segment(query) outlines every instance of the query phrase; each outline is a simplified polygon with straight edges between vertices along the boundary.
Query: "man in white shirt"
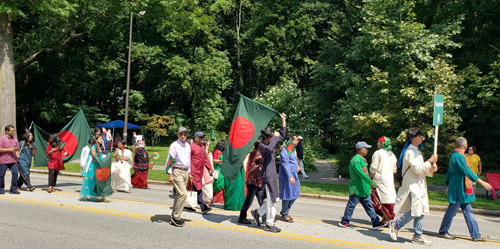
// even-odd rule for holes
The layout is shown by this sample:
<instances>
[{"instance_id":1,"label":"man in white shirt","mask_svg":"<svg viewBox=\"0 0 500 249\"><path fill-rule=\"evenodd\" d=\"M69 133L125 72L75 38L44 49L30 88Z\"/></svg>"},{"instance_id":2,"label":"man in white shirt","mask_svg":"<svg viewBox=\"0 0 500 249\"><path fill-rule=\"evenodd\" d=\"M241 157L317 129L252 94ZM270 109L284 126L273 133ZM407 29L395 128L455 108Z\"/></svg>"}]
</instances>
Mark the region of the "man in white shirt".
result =
<instances>
[{"instance_id":1,"label":"man in white shirt","mask_svg":"<svg viewBox=\"0 0 500 249\"><path fill-rule=\"evenodd\" d=\"M187 195L186 186L189 180L192 180L191 169L191 147L186 141L188 136L188 132L186 128L180 127L177 134L178 139L170 145L168 154L177 162L168 170L169 182L174 185L175 191L174 203L170 223L175 226L181 227L185 224L181 219L181 215Z\"/></svg>"}]
</instances>

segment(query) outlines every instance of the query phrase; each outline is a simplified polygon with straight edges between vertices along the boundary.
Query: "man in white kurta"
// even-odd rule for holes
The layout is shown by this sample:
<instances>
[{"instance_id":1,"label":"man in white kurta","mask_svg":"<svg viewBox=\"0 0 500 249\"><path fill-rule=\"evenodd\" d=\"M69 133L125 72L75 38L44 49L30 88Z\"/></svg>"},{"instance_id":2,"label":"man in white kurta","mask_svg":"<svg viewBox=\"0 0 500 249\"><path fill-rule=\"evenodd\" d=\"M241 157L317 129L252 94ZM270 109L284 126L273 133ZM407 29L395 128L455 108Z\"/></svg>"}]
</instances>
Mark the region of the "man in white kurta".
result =
<instances>
[{"instance_id":1,"label":"man in white kurta","mask_svg":"<svg viewBox=\"0 0 500 249\"><path fill-rule=\"evenodd\" d=\"M382 207L380 211L383 215L382 223L386 223L394 218L394 214L393 209L396 198L396 193L394 185L394 175L397 170L397 159L391 151L392 148L390 139L386 137L380 137L377 144L378 150L372 155L372 163L370 167L370 173L373 174L373 180L378 183L378 187L376 190L378 196ZM381 214L376 210L379 215Z\"/></svg>"},{"instance_id":2,"label":"man in white kurta","mask_svg":"<svg viewBox=\"0 0 500 249\"><path fill-rule=\"evenodd\" d=\"M391 238L397 242L397 232L412 219L414 219L414 236L411 243L426 245L431 245L431 242L422 237L423 232L422 227L424 215L429 214L429 205L427 191L426 176L433 176L433 173L437 171L437 166L432 166L432 163L437 161L437 155L433 155L429 160L424 162L423 156L418 148L423 140L423 136L421 132L418 128L414 127L407 132L407 141L403 150L404 153L402 169L403 175L402 185L398 191L394 209L394 213L402 212L405 214L395 222L390 221L389 225Z\"/></svg>"}]
</instances>

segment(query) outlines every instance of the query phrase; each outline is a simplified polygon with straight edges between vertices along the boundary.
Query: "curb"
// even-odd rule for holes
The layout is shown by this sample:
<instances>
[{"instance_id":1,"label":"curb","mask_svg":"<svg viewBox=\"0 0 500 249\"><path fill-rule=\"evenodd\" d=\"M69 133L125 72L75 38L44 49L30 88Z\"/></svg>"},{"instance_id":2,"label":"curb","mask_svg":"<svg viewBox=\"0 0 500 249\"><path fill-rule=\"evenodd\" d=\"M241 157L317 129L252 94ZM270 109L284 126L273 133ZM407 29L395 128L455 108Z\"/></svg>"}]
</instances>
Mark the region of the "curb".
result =
<instances>
[{"instance_id":1,"label":"curb","mask_svg":"<svg viewBox=\"0 0 500 249\"><path fill-rule=\"evenodd\" d=\"M301 197L312 198L322 199L326 200L347 201L349 200L349 197L328 195L312 194L300 193ZM473 208L473 213L478 214L492 216L496 216L500 217L500 210L495 210L479 209ZM446 211L448 206L433 205L429 205L429 209L435 211ZM166 181L152 180L147 180L148 184L161 185L173 185ZM78 177L83 178L79 173L71 172L65 172L63 171L58 174L60 175ZM48 174L48 170L30 169L30 172L35 173Z\"/></svg>"}]
</instances>

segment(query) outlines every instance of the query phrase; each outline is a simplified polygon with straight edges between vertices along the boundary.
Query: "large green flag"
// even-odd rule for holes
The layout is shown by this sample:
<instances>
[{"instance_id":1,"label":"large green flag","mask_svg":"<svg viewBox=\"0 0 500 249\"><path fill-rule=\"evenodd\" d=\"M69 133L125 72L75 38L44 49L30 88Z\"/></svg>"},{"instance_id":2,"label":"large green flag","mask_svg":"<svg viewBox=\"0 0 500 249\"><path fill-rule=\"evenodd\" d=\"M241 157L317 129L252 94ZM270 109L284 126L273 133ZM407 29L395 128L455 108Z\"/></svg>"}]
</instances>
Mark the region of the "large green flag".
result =
<instances>
[{"instance_id":1,"label":"large green flag","mask_svg":"<svg viewBox=\"0 0 500 249\"><path fill-rule=\"evenodd\" d=\"M80 158L82 149L88 145L88 140L92 137L92 133L82 110L81 109L66 126L59 131L58 135L64 143L64 150L68 152L68 156L62 158L64 163ZM47 166L46 158L47 159L46 151L48 140L50 134L43 130L35 124L33 124L34 130L34 138L37 148L35 156L34 165L36 167L42 167Z\"/></svg>"},{"instance_id":2,"label":"large green flag","mask_svg":"<svg viewBox=\"0 0 500 249\"><path fill-rule=\"evenodd\" d=\"M98 197L105 197L109 196L113 194L113 190L111 187L111 166L112 156L108 156L102 159L100 159L94 160L93 163L95 171L96 179L96 193Z\"/></svg>"},{"instance_id":3,"label":"large green flag","mask_svg":"<svg viewBox=\"0 0 500 249\"><path fill-rule=\"evenodd\" d=\"M224 177L233 184L242 166L244 159L260 135L260 131L266 127L274 116L276 111L266 106L252 100L240 94L240 100L232 123L226 148L224 152L221 172Z\"/></svg>"}]
</instances>

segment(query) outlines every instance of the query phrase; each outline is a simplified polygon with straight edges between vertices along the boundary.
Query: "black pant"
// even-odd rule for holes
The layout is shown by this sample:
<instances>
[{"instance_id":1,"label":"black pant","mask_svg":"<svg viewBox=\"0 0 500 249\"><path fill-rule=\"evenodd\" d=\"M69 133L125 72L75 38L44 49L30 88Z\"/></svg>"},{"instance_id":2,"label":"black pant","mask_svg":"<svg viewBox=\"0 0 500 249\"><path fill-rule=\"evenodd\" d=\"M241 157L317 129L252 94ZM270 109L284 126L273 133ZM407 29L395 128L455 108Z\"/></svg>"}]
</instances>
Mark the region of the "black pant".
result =
<instances>
[{"instance_id":1,"label":"black pant","mask_svg":"<svg viewBox=\"0 0 500 249\"><path fill-rule=\"evenodd\" d=\"M242 220L247 218L247 212L251 205L253 201L255 195L260 206L262 203L263 202L261 197L262 193L262 188L252 185L247 185L247 195L241 209L239 217Z\"/></svg>"},{"instance_id":2,"label":"black pant","mask_svg":"<svg viewBox=\"0 0 500 249\"><path fill-rule=\"evenodd\" d=\"M201 188L199 191L193 184L193 189L196 190L197 194L197 201L202 211L206 210L208 208L204 202L203 199L203 194Z\"/></svg>"},{"instance_id":3,"label":"black pant","mask_svg":"<svg viewBox=\"0 0 500 249\"><path fill-rule=\"evenodd\" d=\"M18 179L17 183L17 187L20 188L23 186L23 183L26 184L27 187L32 187L30 181L30 177L28 173L28 175L24 175L22 169L21 170L21 166L19 163L19 169L20 177Z\"/></svg>"},{"instance_id":4,"label":"black pant","mask_svg":"<svg viewBox=\"0 0 500 249\"><path fill-rule=\"evenodd\" d=\"M18 174L19 167L17 161L16 163L2 164L0 164L0 190L3 191L5 187L5 183L4 180L7 169L7 168L10 169L12 176L11 181L11 185L10 189L12 190L16 190L17 186Z\"/></svg>"},{"instance_id":5,"label":"black pant","mask_svg":"<svg viewBox=\"0 0 500 249\"><path fill-rule=\"evenodd\" d=\"M50 187L54 187L56 186L57 178L59 171L57 171L54 169L49 169L49 175L48 182Z\"/></svg>"}]
</instances>

